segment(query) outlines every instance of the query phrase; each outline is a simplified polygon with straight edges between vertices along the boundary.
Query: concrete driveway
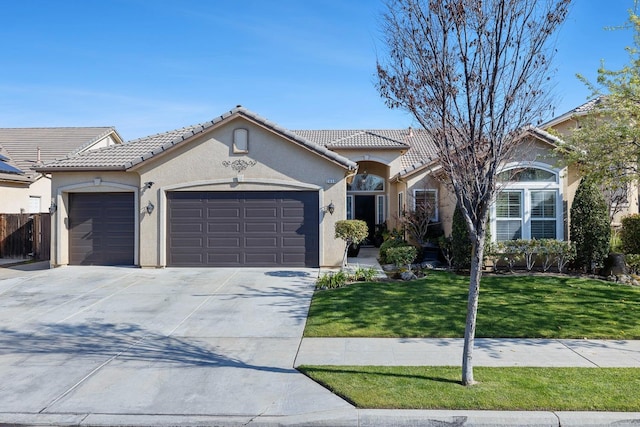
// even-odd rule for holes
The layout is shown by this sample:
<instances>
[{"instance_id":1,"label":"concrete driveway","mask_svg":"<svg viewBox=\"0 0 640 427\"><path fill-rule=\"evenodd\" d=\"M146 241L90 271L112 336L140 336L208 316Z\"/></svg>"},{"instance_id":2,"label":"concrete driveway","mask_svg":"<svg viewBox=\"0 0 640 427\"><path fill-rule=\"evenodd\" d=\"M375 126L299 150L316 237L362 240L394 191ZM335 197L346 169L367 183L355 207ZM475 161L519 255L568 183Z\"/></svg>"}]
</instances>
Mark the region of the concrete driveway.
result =
<instances>
[{"instance_id":1,"label":"concrete driveway","mask_svg":"<svg viewBox=\"0 0 640 427\"><path fill-rule=\"evenodd\" d=\"M109 267L65 267L51 270L25 271L17 269L0 269L0 422L111 424L156 424L221 419L223 424L243 424L257 417L293 417L313 413L325 419L329 414L352 410L351 406L293 369L294 360L299 347L317 270L311 269L175 269L149 270ZM156 415L164 416L153 422Z\"/></svg>"}]
</instances>

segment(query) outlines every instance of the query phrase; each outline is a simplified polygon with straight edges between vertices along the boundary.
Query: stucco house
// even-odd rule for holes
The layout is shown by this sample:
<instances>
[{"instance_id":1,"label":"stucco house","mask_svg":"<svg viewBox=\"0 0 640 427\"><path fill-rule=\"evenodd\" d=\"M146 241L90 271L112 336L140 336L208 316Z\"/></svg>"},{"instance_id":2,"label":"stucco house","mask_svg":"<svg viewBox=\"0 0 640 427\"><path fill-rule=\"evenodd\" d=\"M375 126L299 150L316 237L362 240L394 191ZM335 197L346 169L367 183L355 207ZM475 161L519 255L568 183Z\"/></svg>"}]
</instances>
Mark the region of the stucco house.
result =
<instances>
[{"instance_id":1,"label":"stucco house","mask_svg":"<svg viewBox=\"0 0 640 427\"><path fill-rule=\"evenodd\" d=\"M345 243L333 237L335 221L347 218L364 219L371 228L384 222L388 228L396 228L398 215L426 199L437 206L432 220L440 222L448 234L456 199L436 177L432 161L435 152L426 132L417 129L389 130L288 130L240 106L211 121L64 158L36 169L52 176L52 241L51 262L53 266L72 264L136 265L143 267L185 266L267 266L296 267L339 266ZM503 240L517 238L567 238L568 211L580 178L575 172L559 163L552 149L563 141L541 129L531 127L516 159L504 165L499 194L491 210L492 239Z\"/></svg>"},{"instance_id":2,"label":"stucco house","mask_svg":"<svg viewBox=\"0 0 640 427\"><path fill-rule=\"evenodd\" d=\"M27 213L39 213L48 212L50 206L51 192L51 177L44 173L36 172L34 168L56 159L76 154L85 151L122 143L122 139L113 127L58 127L56 128L0 128L0 213L6 214Z\"/></svg>"}]
</instances>

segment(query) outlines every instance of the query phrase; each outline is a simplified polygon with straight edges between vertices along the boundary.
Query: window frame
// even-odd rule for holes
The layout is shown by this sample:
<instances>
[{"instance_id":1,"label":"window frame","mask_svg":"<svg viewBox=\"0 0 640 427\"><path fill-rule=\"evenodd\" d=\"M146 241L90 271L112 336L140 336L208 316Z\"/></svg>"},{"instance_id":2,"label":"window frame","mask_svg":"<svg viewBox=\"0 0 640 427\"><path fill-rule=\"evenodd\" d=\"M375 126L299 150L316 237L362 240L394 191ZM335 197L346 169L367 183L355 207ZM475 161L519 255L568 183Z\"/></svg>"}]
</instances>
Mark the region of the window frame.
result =
<instances>
[{"instance_id":1,"label":"window frame","mask_svg":"<svg viewBox=\"0 0 640 427\"><path fill-rule=\"evenodd\" d=\"M417 207L418 193L434 193L434 214L430 221L437 222L439 221L439 210L438 189L421 188L423 189L413 189L413 210L415 211Z\"/></svg>"},{"instance_id":2,"label":"window frame","mask_svg":"<svg viewBox=\"0 0 640 427\"><path fill-rule=\"evenodd\" d=\"M503 191L522 191L521 199L522 219L521 239L531 239L532 231L532 221L552 220L549 218L532 218L532 193L543 191L555 192L555 229L556 240L564 240L564 230L563 187L561 178L563 173L563 169L555 169L546 164L538 162L528 162L524 163L510 163L497 172L502 173L514 169L530 168L535 169L540 169L554 174L556 180L552 181L519 181L497 182L496 200L491 204L490 211L490 229L494 230L491 234L491 241L497 242L497 229L496 204L497 196Z\"/></svg>"}]
</instances>

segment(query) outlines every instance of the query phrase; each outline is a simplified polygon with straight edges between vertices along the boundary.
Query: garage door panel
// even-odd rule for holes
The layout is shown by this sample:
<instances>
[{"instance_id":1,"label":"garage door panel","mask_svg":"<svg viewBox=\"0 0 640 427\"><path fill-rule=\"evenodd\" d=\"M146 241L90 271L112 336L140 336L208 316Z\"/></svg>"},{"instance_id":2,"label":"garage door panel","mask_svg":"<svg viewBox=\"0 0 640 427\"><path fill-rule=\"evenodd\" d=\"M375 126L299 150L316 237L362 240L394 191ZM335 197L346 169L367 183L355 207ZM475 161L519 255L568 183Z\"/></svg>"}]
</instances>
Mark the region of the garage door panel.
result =
<instances>
[{"instance_id":1,"label":"garage door panel","mask_svg":"<svg viewBox=\"0 0 640 427\"><path fill-rule=\"evenodd\" d=\"M69 198L69 263L73 265L134 265L135 229L134 193L70 193Z\"/></svg>"},{"instance_id":2,"label":"garage door panel","mask_svg":"<svg viewBox=\"0 0 640 427\"><path fill-rule=\"evenodd\" d=\"M272 222L262 223L258 223L253 222L249 223L244 223L244 229L246 233L276 233L278 228L277 225Z\"/></svg>"},{"instance_id":3,"label":"garage door panel","mask_svg":"<svg viewBox=\"0 0 640 427\"><path fill-rule=\"evenodd\" d=\"M318 265L318 217L319 213L318 192L172 192L167 194L168 206L168 215L167 264L173 266L309 266L314 267ZM202 225L203 242L191 241L192 246L178 244L186 232L175 226L176 223L185 224L190 221ZM200 204L207 216L202 217L194 215L190 218L182 214L174 215L187 205L192 207L194 203ZM199 252L201 257L184 256L188 252Z\"/></svg>"},{"instance_id":4,"label":"garage door panel","mask_svg":"<svg viewBox=\"0 0 640 427\"><path fill-rule=\"evenodd\" d=\"M239 238L230 238L209 238L207 246L209 248L221 248L236 249L241 247Z\"/></svg>"},{"instance_id":5,"label":"garage door panel","mask_svg":"<svg viewBox=\"0 0 640 427\"><path fill-rule=\"evenodd\" d=\"M232 233L236 233L240 232L240 225L236 222L232 223L226 222L217 222L215 223L210 223L206 224L209 233L221 233L225 234Z\"/></svg>"},{"instance_id":6,"label":"garage door panel","mask_svg":"<svg viewBox=\"0 0 640 427\"><path fill-rule=\"evenodd\" d=\"M277 209L273 208L255 208L247 208L244 210L245 218L258 219L262 218L270 220L277 218Z\"/></svg>"}]
</instances>

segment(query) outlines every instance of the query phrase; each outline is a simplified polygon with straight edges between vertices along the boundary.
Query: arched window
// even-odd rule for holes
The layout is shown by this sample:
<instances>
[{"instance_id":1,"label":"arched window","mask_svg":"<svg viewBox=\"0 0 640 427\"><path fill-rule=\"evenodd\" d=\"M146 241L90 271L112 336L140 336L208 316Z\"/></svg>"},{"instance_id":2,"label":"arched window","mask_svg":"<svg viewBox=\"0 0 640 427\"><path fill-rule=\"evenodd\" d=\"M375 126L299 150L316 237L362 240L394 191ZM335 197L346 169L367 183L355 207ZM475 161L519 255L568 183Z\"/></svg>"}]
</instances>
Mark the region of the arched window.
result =
<instances>
[{"instance_id":1,"label":"arched window","mask_svg":"<svg viewBox=\"0 0 640 427\"><path fill-rule=\"evenodd\" d=\"M375 175L364 173L362 174L356 174L353 179L351 184L347 184L347 191L371 192L378 191L384 191L384 185L385 181L382 177Z\"/></svg>"},{"instance_id":2,"label":"arched window","mask_svg":"<svg viewBox=\"0 0 640 427\"><path fill-rule=\"evenodd\" d=\"M499 187L495 202L491 210L491 217L492 239L497 241L521 239L540 239L547 238L563 240L563 215L561 189L558 172L546 167L528 165L524 167L511 167L498 174Z\"/></svg>"}]
</instances>

